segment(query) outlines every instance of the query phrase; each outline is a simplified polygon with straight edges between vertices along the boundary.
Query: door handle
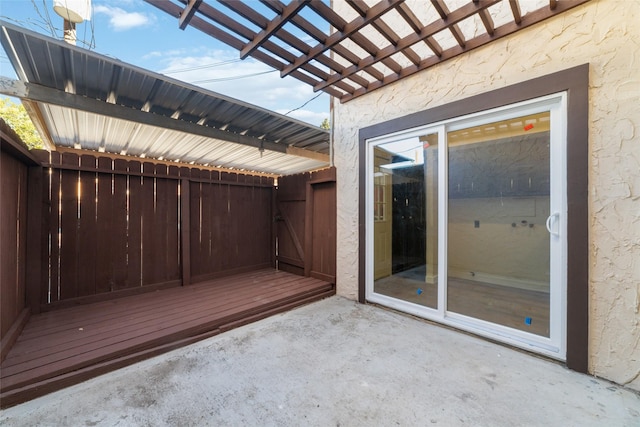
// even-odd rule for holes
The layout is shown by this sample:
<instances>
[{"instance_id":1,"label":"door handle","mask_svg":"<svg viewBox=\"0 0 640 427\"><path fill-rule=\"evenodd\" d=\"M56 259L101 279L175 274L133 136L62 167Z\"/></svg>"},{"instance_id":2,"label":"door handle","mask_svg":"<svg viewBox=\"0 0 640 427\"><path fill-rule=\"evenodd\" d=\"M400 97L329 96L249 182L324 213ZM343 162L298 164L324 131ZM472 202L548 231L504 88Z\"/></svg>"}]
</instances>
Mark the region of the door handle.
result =
<instances>
[{"instance_id":1,"label":"door handle","mask_svg":"<svg viewBox=\"0 0 640 427\"><path fill-rule=\"evenodd\" d=\"M559 237L559 232L555 231L557 232L552 231L551 226L551 221L553 217L556 217L556 222L557 224L560 216L560 212L555 212L548 217L546 221L546 227L548 231L552 236Z\"/></svg>"}]
</instances>

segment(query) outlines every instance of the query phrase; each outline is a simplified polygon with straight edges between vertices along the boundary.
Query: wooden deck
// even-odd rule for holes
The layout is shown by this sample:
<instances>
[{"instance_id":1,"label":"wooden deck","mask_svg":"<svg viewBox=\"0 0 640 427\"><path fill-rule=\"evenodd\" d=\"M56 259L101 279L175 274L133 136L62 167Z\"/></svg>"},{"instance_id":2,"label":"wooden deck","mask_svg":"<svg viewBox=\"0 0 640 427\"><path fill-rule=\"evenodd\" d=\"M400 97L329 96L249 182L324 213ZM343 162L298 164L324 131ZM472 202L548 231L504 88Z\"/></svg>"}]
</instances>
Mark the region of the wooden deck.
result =
<instances>
[{"instance_id":1,"label":"wooden deck","mask_svg":"<svg viewBox=\"0 0 640 427\"><path fill-rule=\"evenodd\" d=\"M285 272L268 269L228 277L192 285L52 311L32 316L0 367L0 406L7 407L85 380L149 357L186 345L222 332L334 294L336 288L331 284L312 278L298 276Z\"/></svg>"}]
</instances>

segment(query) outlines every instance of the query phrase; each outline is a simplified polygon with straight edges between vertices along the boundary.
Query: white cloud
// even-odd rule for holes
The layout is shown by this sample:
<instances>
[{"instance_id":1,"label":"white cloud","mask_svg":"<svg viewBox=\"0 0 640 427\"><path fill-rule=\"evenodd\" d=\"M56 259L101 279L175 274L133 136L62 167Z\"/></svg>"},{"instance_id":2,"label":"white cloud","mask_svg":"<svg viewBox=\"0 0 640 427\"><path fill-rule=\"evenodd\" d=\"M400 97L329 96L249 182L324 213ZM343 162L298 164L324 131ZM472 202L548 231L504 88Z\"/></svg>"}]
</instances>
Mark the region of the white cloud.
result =
<instances>
[{"instance_id":1,"label":"white cloud","mask_svg":"<svg viewBox=\"0 0 640 427\"><path fill-rule=\"evenodd\" d=\"M169 52L158 53L154 52L148 54L163 58L163 67L159 71L173 78L201 86L212 91L283 114L300 107L287 116L318 126L324 119L329 117L329 95L323 95L301 108L301 106L319 94L313 92L312 87L291 77L281 78L278 72L263 63L250 59L238 62L238 51L217 50L198 55L186 56L183 51L180 55ZM255 75L254 77L239 77Z\"/></svg>"},{"instance_id":2,"label":"white cloud","mask_svg":"<svg viewBox=\"0 0 640 427\"><path fill-rule=\"evenodd\" d=\"M153 21L153 16L138 12L130 12L118 7L99 5L93 7L94 14L106 14L109 18L109 26L115 31L125 31L133 28L137 28L150 25Z\"/></svg>"}]
</instances>

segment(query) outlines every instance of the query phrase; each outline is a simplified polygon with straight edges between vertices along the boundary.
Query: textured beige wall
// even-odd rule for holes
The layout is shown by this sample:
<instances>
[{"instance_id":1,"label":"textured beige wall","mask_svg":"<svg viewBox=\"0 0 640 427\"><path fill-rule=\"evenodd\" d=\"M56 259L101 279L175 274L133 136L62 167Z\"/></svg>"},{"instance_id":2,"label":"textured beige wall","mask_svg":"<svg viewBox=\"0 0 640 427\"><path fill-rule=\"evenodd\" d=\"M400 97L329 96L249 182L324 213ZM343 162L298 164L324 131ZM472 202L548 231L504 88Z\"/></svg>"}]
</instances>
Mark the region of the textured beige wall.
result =
<instances>
[{"instance_id":1,"label":"textured beige wall","mask_svg":"<svg viewBox=\"0 0 640 427\"><path fill-rule=\"evenodd\" d=\"M357 299L358 257L358 129L363 127L590 62L590 172L589 176L590 256L588 260L590 271L590 372L640 391L640 0L594 0L557 17L475 50L345 104L336 103L334 111L335 155L338 177L338 294ZM334 0L334 6L338 11L346 7L341 0Z\"/></svg>"}]
</instances>

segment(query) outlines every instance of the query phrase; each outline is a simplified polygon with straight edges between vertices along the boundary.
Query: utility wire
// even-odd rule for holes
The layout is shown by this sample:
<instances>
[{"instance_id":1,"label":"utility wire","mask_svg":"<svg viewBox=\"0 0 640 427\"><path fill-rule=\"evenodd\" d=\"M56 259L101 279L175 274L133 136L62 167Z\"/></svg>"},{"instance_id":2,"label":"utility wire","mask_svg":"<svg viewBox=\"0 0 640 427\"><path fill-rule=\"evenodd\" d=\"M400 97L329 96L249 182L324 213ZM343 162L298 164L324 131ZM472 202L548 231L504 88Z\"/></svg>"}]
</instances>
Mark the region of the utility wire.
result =
<instances>
[{"instance_id":1,"label":"utility wire","mask_svg":"<svg viewBox=\"0 0 640 427\"><path fill-rule=\"evenodd\" d=\"M300 106L291 110L284 114L286 116L293 112L298 110L302 108L312 101L314 100L323 94L323 92L320 92L319 94L310 99Z\"/></svg>"},{"instance_id":2,"label":"utility wire","mask_svg":"<svg viewBox=\"0 0 640 427\"><path fill-rule=\"evenodd\" d=\"M234 63L242 61L239 59L234 59L232 60L222 61L220 62L209 64L197 66L186 68L175 70L164 72L164 74L174 74L191 71L217 67Z\"/></svg>"},{"instance_id":3,"label":"utility wire","mask_svg":"<svg viewBox=\"0 0 640 427\"><path fill-rule=\"evenodd\" d=\"M267 71L255 73L245 75L228 77L222 78L194 81L190 83L194 84L208 83L219 82L237 80L239 79L257 76L266 74L278 71L276 70L270 70L268 71Z\"/></svg>"}]
</instances>

